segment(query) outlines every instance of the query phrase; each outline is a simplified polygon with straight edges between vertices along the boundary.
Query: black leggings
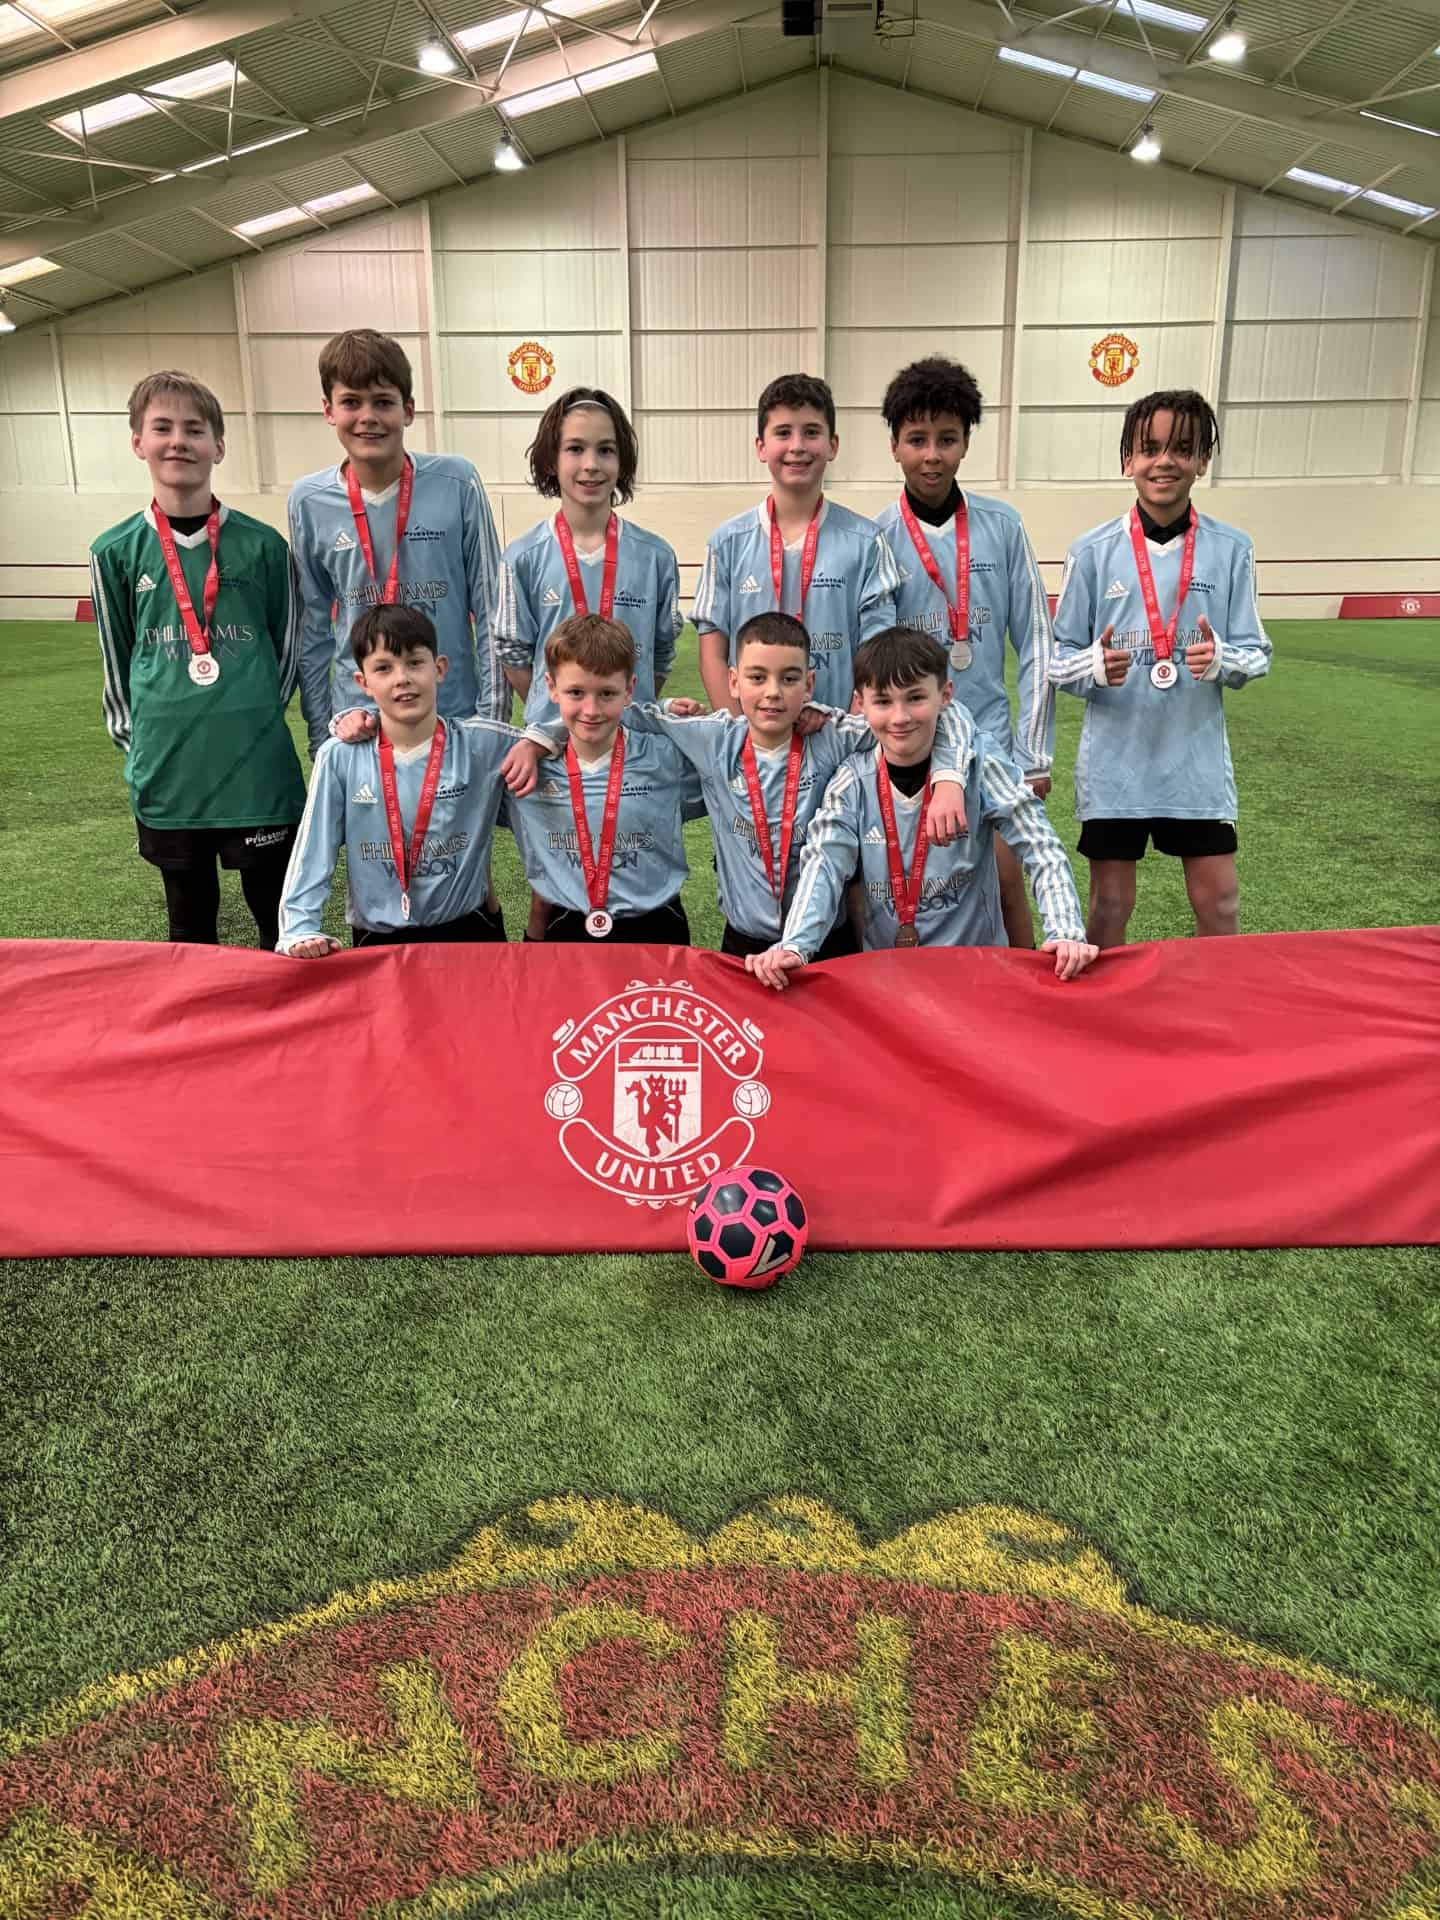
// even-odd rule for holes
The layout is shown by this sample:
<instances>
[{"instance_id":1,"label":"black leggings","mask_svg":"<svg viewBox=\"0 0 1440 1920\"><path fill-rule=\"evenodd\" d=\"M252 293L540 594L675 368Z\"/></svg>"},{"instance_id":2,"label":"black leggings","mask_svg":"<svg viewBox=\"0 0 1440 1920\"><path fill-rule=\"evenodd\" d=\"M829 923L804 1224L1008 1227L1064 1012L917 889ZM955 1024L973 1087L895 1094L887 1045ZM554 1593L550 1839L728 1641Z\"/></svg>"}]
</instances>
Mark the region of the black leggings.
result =
<instances>
[{"instance_id":1,"label":"black leggings","mask_svg":"<svg viewBox=\"0 0 1440 1920\"><path fill-rule=\"evenodd\" d=\"M218 946L219 878L214 861L181 869L162 868L170 941ZM238 869L243 895L257 926L260 947L273 951L278 941L278 916L286 869L284 862L276 862Z\"/></svg>"},{"instance_id":2,"label":"black leggings","mask_svg":"<svg viewBox=\"0 0 1440 1920\"><path fill-rule=\"evenodd\" d=\"M690 945L689 921L677 895L670 901L648 912L616 916L612 932L604 938L591 937L584 928L587 915L576 910L554 910L548 925L544 943L570 943L603 947L633 944L659 944Z\"/></svg>"},{"instance_id":3,"label":"black leggings","mask_svg":"<svg viewBox=\"0 0 1440 1920\"><path fill-rule=\"evenodd\" d=\"M352 945L357 948L385 945L432 943L504 943L507 939L503 915L498 909L493 915L484 908L480 908L451 921L408 927L388 932L352 927Z\"/></svg>"}]
</instances>

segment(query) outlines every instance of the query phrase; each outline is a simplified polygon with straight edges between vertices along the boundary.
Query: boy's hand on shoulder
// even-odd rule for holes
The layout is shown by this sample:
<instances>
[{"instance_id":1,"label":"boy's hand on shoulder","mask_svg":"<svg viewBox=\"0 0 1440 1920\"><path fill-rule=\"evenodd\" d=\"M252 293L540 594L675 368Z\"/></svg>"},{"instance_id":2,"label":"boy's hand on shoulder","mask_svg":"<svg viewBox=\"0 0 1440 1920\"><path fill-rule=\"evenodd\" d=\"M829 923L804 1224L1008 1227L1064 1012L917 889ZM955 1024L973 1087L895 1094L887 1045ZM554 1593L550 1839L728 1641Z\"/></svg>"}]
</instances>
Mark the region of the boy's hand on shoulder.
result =
<instances>
[{"instance_id":1,"label":"boy's hand on shoulder","mask_svg":"<svg viewBox=\"0 0 1440 1920\"><path fill-rule=\"evenodd\" d=\"M518 742L510 749L501 765L501 776L509 792L516 797L524 797L533 791L537 782L539 762L548 755L536 742L526 739Z\"/></svg>"},{"instance_id":2,"label":"boy's hand on shoulder","mask_svg":"<svg viewBox=\"0 0 1440 1920\"><path fill-rule=\"evenodd\" d=\"M803 740L830 724L830 714L811 704L803 707L796 721L795 731Z\"/></svg>"},{"instance_id":3,"label":"boy's hand on shoulder","mask_svg":"<svg viewBox=\"0 0 1440 1920\"><path fill-rule=\"evenodd\" d=\"M1201 679L1213 664L1215 657L1216 643L1214 634L1206 617L1202 615L1199 620L1200 639L1187 647L1185 657L1186 666L1197 680Z\"/></svg>"},{"instance_id":4,"label":"boy's hand on shoulder","mask_svg":"<svg viewBox=\"0 0 1440 1920\"><path fill-rule=\"evenodd\" d=\"M746 969L764 984L778 990L787 988L789 973L800 968L805 964L800 954L793 950L777 945L759 954L746 956Z\"/></svg>"},{"instance_id":5,"label":"boy's hand on shoulder","mask_svg":"<svg viewBox=\"0 0 1440 1920\"><path fill-rule=\"evenodd\" d=\"M374 736L378 729L378 716L366 709L350 709L337 716L332 724L334 737L346 743L358 743Z\"/></svg>"},{"instance_id":6,"label":"boy's hand on shoulder","mask_svg":"<svg viewBox=\"0 0 1440 1920\"><path fill-rule=\"evenodd\" d=\"M340 942L327 936L314 936L293 943L287 950L288 957L296 957L304 959L326 957L342 950Z\"/></svg>"},{"instance_id":7,"label":"boy's hand on shoulder","mask_svg":"<svg viewBox=\"0 0 1440 1920\"><path fill-rule=\"evenodd\" d=\"M1109 643L1114 633L1113 623L1107 627L1099 638L1107 681L1110 686L1122 685L1127 676L1130 664L1130 654L1128 650L1112 648Z\"/></svg>"},{"instance_id":8,"label":"boy's hand on shoulder","mask_svg":"<svg viewBox=\"0 0 1440 1920\"><path fill-rule=\"evenodd\" d=\"M1073 979L1094 963L1099 958L1100 948L1087 942L1063 939L1046 941L1040 951L1055 954L1055 974L1062 981Z\"/></svg>"},{"instance_id":9,"label":"boy's hand on shoulder","mask_svg":"<svg viewBox=\"0 0 1440 1920\"><path fill-rule=\"evenodd\" d=\"M959 781L946 779L933 784L927 819L927 837L931 844L943 847L949 846L954 840L964 838L968 832L968 821L964 798L964 789Z\"/></svg>"},{"instance_id":10,"label":"boy's hand on shoulder","mask_svg":"<svg viewBox=\"0 0 1440 1920\"><path fill-rule=\"evenodd\" d=\"M665 710L670 717L682 719L703 717L709 710L702 702L686 697L676 697L664 702Z\"/></svg>"},{"instance_id":11,"label":"boy's hand on shoulder","mask_svg":"<svg viewBox=\"0 0 1440 1920\"><path fill-rule=\"evenodd\" d=\"M1042 800L1046 798L1052 789L1052 777L1049 773L1034 772L1025 775L1026 783L1037 798Z\"/></svg>"}]
</instances>

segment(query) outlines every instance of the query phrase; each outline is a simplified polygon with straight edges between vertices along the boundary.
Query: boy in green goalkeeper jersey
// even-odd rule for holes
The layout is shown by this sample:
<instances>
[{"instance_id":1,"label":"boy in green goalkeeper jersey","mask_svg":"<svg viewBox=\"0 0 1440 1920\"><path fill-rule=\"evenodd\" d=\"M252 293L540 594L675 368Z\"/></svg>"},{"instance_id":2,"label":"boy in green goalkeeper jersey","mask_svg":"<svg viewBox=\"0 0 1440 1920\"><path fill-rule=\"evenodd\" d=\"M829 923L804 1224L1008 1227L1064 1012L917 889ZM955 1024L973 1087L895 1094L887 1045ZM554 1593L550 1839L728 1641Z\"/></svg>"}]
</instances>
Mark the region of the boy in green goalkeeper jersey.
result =
<instances>
[{"instance_id":1,"label":"boy in green goalkeeper jersey","mask_svg":"<svg viewBox=\"0 0 1440 1920\"><path fill-rule=\"evenodd\" d=\"M224 456L224 417L216 396L186 374L165 370L140 381L129 398L132 450L150 471L152 503L97 539L91 550L92 591L104 672L103 712L110 735L123 752L141 856L163 875L170 940L218 944L219 864L237 870L263 948L274 950L284 875L305 799L303 775L284 717L299 668L300 600L295 572L284 538L266 524L222 506L211 492L212 470Z\"/></svg>"}]
</instances>

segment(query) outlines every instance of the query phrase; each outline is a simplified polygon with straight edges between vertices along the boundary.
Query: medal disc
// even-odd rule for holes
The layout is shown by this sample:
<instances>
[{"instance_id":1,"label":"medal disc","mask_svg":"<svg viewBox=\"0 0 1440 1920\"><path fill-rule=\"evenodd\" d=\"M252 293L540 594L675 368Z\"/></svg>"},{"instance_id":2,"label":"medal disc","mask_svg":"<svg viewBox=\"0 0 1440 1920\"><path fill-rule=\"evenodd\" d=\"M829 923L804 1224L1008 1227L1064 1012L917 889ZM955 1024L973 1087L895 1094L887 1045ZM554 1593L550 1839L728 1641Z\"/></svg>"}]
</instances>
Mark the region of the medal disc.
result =
<instances>
[{"instance_id":1,"label":"medal disc","mask_svg":"<svg viewBox=\"0 0 1440 1920\"><path fill-rule=\"evenodd\" d=\"M1149 677L1152 685L1161 690L1167 690L1175 684L1178 678L1178 671L1172 659L1157 660L1151 668Z\"/></svg>"},{"instance_id":2,"label":"medal disc","mask_svg":"<svg viewBox=\"0 0 1440 1920\"><path fill-rule=\"evenodd\" d=\"M898 927L895 942L897 948L912 948L919 945L919 936L918 931L914 923L903 923Z\"/></svg>"},{"instance_id":3,"label":"medal disc","mask_svg":"<svg viewBox=\"0 0 1440 1920\"><path fill-rule=\"evenodd\" d=\"M595 938L604 938L610 934L614 924L612 916L603 910L596 910L587 917L585 924L587 934Z\"/></svg>"},{"instance_id":4,"label":"medal disc","mask_svg":"<svg viewBox=\"0 0 1440 1920\"><path fill-rule=\"evenodd\" d=\"M951 666L958 671L963 671L971 665L973 657L973 650L969 641L952 643L949 656Z\"/></svg>"},{"instance_id":5,"label":"medal disc","mask_svg":"<svg viewBox=\"0 0 1440 1920\"><path fill-rule=\"evenodd\" d=\"M214 685L220 677L219 665L213 654L207 651L203 653L192 653L188 666L189 678L199 686L206 687Z\"/></svg>"}]
</instances>

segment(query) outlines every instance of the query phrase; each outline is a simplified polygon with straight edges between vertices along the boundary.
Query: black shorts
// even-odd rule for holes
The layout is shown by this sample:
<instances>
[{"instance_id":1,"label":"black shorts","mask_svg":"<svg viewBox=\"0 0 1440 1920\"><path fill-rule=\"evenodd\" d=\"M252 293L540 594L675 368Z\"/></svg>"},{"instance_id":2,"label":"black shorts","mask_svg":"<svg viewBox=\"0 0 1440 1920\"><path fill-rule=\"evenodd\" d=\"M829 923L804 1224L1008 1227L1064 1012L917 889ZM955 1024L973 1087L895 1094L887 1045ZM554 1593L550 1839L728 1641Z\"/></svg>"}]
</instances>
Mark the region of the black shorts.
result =
<instances>
[{"instance_id":1,"label":"black shorts","mask_svg":"<svg viewBox=\"0 0 1440 1920\"><path fill-rule=\"evenodd\" d=\"M847 919L834 927L814 956L815 963L856 954L861 950ZM776 942L766 938L753 936L733 927L727 922L724 929L720 951L730 956L743 957L768 951Z\"/></svg>"},{"instance_id":2,"label":"black shorts","mask_svg":"<svg viewBox=\"0 0 1440 1920\"><path fill-rule=\"evenodd\" d=\"M543 944L556 943L588 944L600 948L613 945L640 944L691 945L688 920L680 900L677 896L663 905L644 913L615 916L612 931L602 939L589 935L584 927L588 915L577 910L553 909Z\"/></svg>"},{"instance_id":3,"label":"black shorts","mask_svg":"<svg viewBox=\"0 0 1440 1920\"><path fill-rule=\"evenodd\" d=\"M287 864L298 832L298 822L290 825L188 830L153 828L136 819L140 857L158 868L180 871L213 866L218 857L221 866L230 870L253 869Z\"/></svg>"},{"instance_id":4,"label":"black shorts","mask_svg":"<svg viewBox=\"0 0 1440 1920\"><path fill-rule=\"evenodd\" d=\"M1087 859L1105 861L1139 861L1144 855L1148 841L1152 840L1157 853L1183 858L1235 854L1239 843L1233 821L1155 817L1133 819L1091 819L1083 821L1078 850Z\"/></svg>"},{"instance_id":5,"label":"black shorts","mask_svg":"<svg viewBox=\"0 0 1440 1920\"><path fill-rule=\"evenodd\" d=\"M357 948L381 945L463 942L476 943L504 943L507 937L502 912L490 914L482 907L451 921L381 932L357 927L352 929L352 945Z\"/></svg>"}]
</instances>

